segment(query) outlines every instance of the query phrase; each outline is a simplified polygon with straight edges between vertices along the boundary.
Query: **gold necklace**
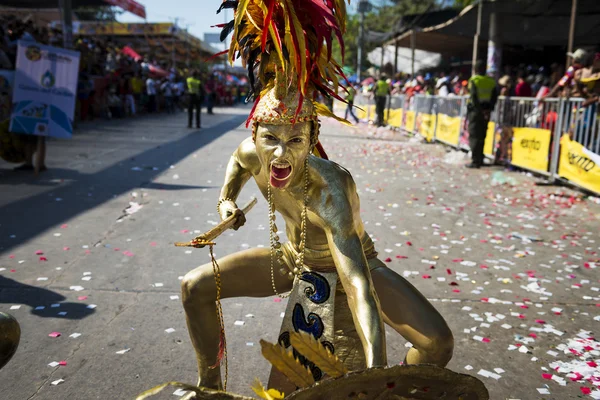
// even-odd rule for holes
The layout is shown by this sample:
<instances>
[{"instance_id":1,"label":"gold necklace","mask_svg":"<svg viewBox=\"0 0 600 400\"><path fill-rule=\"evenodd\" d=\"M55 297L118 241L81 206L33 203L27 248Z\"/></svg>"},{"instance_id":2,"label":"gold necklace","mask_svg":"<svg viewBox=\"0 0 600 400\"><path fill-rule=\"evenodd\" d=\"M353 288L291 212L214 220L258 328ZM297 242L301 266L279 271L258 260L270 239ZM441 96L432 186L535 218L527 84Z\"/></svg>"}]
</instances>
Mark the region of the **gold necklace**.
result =
<instances>
[{"instance_id":1,"label":"gold necklace","mask_svg":"<svg viewBox=\"0 0 600 400\"><path fill-rule=\"evenodd\" d=\"M275 223L275 209L272 196L272 190L269 182L268 187L269 216L270 230L270 241L271 247L270 268L272 288L275 294L281 298L287 298L292 292L294 285L287 295L280 294L276 288L274 274L274 259L277 259L279 266L279 272L283 275L287 275L289 279L293 279L295 285L295 278L301 275L304 263L306 238L307 214L308 192L309 179L308 174L308 155L305 160L304 171L303 208L301 215L301 224L300 245L298 251L298 257L295 261L295 266L292 271L286 271L286 263L283 257L283 252L281 243L279 242L280 238L277 234L278 229Z\"/></svg>"}]
</instances>

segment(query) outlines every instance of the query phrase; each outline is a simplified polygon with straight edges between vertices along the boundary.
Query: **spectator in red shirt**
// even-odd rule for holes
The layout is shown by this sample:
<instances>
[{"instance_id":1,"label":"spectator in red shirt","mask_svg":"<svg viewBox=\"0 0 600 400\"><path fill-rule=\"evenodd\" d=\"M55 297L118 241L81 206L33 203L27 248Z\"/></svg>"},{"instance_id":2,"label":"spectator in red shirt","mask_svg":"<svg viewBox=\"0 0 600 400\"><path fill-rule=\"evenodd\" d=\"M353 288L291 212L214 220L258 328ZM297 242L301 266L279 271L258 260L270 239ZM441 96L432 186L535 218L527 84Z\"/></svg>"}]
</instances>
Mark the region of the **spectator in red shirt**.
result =
<instances>
[{"instance_id":1,"label":"spectator in red shirt","mask_svg":"<svg viewBox=\"0 0 600 400\"><path fill-rule=\"evenodd\" d=\"M518 97L532 97L532 89L528 82L526 80L526 75L524 71L520 71L518 75L517 84L515 88L515 95Z\"/></svg>"}]
</instances>

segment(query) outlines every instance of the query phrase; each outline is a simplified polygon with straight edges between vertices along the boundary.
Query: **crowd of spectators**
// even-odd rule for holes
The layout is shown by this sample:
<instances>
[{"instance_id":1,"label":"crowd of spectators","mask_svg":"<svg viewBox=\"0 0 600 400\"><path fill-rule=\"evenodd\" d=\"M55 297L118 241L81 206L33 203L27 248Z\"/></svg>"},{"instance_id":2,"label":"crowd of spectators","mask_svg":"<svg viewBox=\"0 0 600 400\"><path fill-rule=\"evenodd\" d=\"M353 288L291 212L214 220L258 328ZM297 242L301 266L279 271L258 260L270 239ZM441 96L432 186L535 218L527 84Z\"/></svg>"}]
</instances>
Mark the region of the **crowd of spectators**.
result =
<instances>
[{"instance_id":1,"label":"crowd of spectators","mask_svg":"<svg viewBox=\"0 0 600 400\"><path fill-rule=\"evenodd\" d=\"M109 38L102 38L75 35L73 39L73 48L80 53L80 71L78 81L75 121L79 122L99 118L122 118L141 114L161 112L173 113L184 109L187 100L185 79L192 73L186 69L176 69L168 62L161 62L149 56L139 56L131 49L120 46ZM18 40L29 41L59 47L63 46L62 31L53 25L38 26L31 20L24 20L16 16L6 15L0 17L0 69L11 70L15 68L17 44ZM202 81L205 86L205 103L210 98L212 104L221 105L231 105L240 101L240 97L248 92L245 85L237 82L220 71L214 74L206 72L202 76Z\"/></svg>"}]
</instances>

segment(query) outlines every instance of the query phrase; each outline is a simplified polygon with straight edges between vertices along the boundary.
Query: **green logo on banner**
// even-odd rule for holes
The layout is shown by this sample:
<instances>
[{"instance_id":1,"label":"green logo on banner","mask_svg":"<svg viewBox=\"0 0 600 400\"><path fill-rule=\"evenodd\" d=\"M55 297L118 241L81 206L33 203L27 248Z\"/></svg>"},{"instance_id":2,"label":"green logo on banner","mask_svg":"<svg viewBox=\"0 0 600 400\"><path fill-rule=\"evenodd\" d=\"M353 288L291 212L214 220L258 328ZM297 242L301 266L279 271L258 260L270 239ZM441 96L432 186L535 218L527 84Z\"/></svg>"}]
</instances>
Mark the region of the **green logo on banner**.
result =
<instances>
[{"instance_id":1,"label":"green logo on banner","mask_svg":"<svg viewBox=\"0 0 600 400\"><path fill-rule=\"evenodd\" d=\"M49 71L47 71L42 75L41 80L41 85L46 88L50 88L54 86L55 82L55 78L53 74Z\"/></svg>"}]
</instances>

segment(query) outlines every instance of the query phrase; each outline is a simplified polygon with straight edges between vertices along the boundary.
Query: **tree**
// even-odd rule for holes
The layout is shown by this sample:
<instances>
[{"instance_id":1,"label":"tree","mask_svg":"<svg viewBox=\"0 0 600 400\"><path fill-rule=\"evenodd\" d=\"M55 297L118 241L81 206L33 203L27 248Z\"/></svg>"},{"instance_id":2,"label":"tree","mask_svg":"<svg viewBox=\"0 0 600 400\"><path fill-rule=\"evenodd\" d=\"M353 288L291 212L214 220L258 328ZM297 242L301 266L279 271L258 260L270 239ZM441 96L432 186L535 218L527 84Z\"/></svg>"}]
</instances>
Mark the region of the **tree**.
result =
<instances>
[{"instance_id":1,"label":"tree","mask_svg":"<svg viewBox=\"0 0 600 400\"><path fill-rule=\"evenodd\" d=\"M111 6L99 6L97 7L85 7L77 8L74 12L79 20L84 21L94 21L111 22L115 22L118 16L125 12L124 11Z\"/></svg>"},{"instance_id":2,"label":"tree","mask_svg":"<svg viewBox=\"0 0 600 400\"><path fill-rule=\"evenodd\" d=\"M444 6L447 1L441 0L422 0L418 1L410 0L391 0L378 7L373 7L373 10L365 15L365 32L370 32L393 33L397 27L403 16L417 14L438 9ZM357 61L358 46L359 22L360 18L358 14L349 14L347 20L347 30L344 36L345 48L345 56L343 61L343 65L355 69ZM380 46L381 42L373 42L365 41L363 48L362 59L361 63L364 70L371 66L367 59L367 54L371 51ZM333 56L338 60L342 60L340 46L335 42L333 50Z\"/></svg>"}]
</instances>

